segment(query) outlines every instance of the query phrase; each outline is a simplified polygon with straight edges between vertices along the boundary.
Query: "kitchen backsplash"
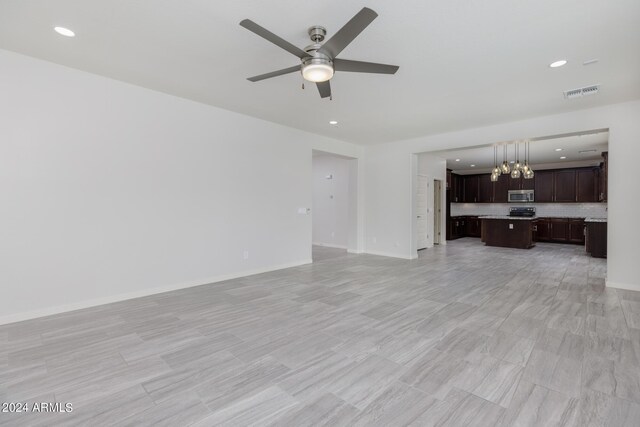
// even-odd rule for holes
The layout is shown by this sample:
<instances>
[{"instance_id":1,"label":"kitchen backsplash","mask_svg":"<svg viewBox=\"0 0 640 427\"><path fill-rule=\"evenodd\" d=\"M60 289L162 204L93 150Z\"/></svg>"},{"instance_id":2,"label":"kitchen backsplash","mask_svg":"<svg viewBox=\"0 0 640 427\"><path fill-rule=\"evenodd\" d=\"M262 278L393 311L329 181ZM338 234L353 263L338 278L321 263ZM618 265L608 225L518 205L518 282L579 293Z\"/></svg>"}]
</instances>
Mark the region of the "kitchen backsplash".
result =
<instances>
[{"instance_id":1,"label":"kitchen backsplash","mask_svg":"<svg viewBox=\"0 0 640 427\"><path fill-rule=\"evenodd\" d=\"M536 208L536 216L545 217L580 217L607 218L607 203L528 203L524 204L514 203L483 203L479 204L471 203L451 203L451 216L478 215L508 215L510 207L516 207L524 206Z\"/></svg>"}]
</instances>

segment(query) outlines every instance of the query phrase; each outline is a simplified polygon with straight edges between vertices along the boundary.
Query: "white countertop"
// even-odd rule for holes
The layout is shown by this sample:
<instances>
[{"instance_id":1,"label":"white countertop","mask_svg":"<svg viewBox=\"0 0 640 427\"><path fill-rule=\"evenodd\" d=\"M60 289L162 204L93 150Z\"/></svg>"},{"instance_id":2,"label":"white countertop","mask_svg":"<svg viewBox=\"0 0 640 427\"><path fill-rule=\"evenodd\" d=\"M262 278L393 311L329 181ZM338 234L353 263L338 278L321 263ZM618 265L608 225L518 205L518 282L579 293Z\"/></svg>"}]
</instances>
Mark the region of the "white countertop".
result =
<instances>
[{"instance_id":1,"label":"white countertop","mask_svg":"<svg viewBox=\"0 0 640 427\"><path fill-rule=\"evenodd\" d=\"M518 220L529 220L548 219L552 218L567 219L583 219L587 222L595 222L606 223L608 218L596 217L586 217L588 218L577 216L545 216L523 217L515 217L507 215L458 215L456 216L450 216L452 218L476 217L479 219L485 219Z\"/></svg>"},{"instance_id":2,"label":"white countertop","mask_svg":"<svg viewBox=\"0 0 640 427\"><path fill-rule=\"evenodd\" d=\"M510 220L533 220L537 218L535 217L518 217L506 215L488 215L486 216L480 216L477 218L482 219L491 219Z\"/></svg>"},{"instance_id":3,"label":"white countertop","mask_svg":"<svg viewBox=\"0 0 640 427\"><path fill-rule=\"evenodd\" d=\"M585 219L585 222L604 223L607 223L607 218L593 218L589 217Z\"/></svg>"}]
</instances>

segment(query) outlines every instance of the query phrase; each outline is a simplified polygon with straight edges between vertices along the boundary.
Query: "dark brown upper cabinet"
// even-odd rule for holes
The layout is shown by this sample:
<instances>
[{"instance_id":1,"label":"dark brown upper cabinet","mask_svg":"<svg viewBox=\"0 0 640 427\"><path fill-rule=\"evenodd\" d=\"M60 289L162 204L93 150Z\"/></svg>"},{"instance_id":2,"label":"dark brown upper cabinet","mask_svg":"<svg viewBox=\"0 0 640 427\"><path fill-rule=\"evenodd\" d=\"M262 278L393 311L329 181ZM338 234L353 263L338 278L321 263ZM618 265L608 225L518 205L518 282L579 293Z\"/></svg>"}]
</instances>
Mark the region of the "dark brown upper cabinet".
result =
<instances>
[{"instance_id":1,"label":"dark brown upper cabinet","mask_svg":"<svg viewBox=\"0 0 640 427\"><path fill-rule=\"evenodd\" d=\"M576 170L576 202L596 202L599 200L598 193L598 189L599 173L598 169L595 168L591 169L580 169Z\"/></svg>"},{"instance_id":2,"label":"dark brown upper cabinet","mask_svg":"<svg viewBox=\"0 0 640 427\"><path fill-rule=\"evenodd\" d=\"M530 179L524 179L524 177L521 177L521 188L524 190L535 190L535 184L536 174L534 174L534 177Z\"/></svg>"},{"instance_id":3,"label":"dark brown upper cabinet","mask_svg":"<svg viewBox=\"0 0 640 427\"><path fill-rule=\"evenodd\" d=\"M508 174L500 176L497 182L491 182L489 173L476 175L457 175L452 173L450 177L450 201L461 203L507 203L509 190L524 190L533 189L535 193L535 202L544 203L566 203L575 202L588 203L606 200L606 191L603 192L603 173L602 167L589 167L587 168L575 168L535 171L534 179L524 179L522 176L516 179L511 178Z\"/></svg>"},{"instance_id":4,"label":"dark brown upper cabinet","mask_svg":"<svg viewBox=\"0 0 640 427\"><path fill-rule=\"evenodd\" d=\"M510 177L510 175L506 175L509 180L509 190L523 190L534 189L535 177L531 179L524 179L521 173L521 177L515 179Z\"/></svg>"},{"instance_id":5,"label":"dark brown upper cabinet","mask_svg":"<svg viewBox=\"0 0 640 427\"><path fill-rule=\"evenodd\" d=\"M491 176L488 174L479 175L479 195L478 202L483 203L487 203L494 202L494 184L491 180Z\"/></svg>"},{"instance_id":6,"label":"dark brown upper cabinet","mask_svg":"<svg viewBox=\"0 0 640 427\"><path fill-rule=\"evenodd\" d=\"M464 185L464 194L463 201L466 203L474 203L478 202L479 196L479 175L463 175Z\"/></svg>"},{"instance_id":7,"label":"dark brown upper cabinet","mask_svg":"<svg viewBox=\"0 0 640 427\"><path fill-rule=\"evenodd\" d=\"M564 170L559 170L554 172L554 202L576 202L576 170L572 169L566 169Z\"/></svg>"},{"instance_id":8,"label":"dark brown upper cabinet","mask_svg":"<svg viewBox=\"0 0 640 427\"><path fill-rule=\"evenodd\" d=\"M450 184L449 189L450 201L454 203L461 202L461 194L459 190L459 181L461 177L457 174L451 173L450 178Z\"/></svg>"},{"instance_id":9,"label":"dark brown upper cabinet","mask_svg":"<svg viewBox=\"0 0 640 427\"><path fill-rule=\"evenodd\" d=\"M510 176L502 174L504 175L500 175L498 181L494 183L494 203L508 203L508 195ZM490 180L490 174L489 177Z\"/></svg>"},{"instance_id":10,"label":"dark brown upper cabinet","mask_svg":"<svg viewBox=\"0 0 640 427\"><path fill-rule=\"evenodd\" d=\"M535 202L554 202L554 175L553 171L536 171L535 174L535 185L534 194Z\"/></svg>"}]
</instances>

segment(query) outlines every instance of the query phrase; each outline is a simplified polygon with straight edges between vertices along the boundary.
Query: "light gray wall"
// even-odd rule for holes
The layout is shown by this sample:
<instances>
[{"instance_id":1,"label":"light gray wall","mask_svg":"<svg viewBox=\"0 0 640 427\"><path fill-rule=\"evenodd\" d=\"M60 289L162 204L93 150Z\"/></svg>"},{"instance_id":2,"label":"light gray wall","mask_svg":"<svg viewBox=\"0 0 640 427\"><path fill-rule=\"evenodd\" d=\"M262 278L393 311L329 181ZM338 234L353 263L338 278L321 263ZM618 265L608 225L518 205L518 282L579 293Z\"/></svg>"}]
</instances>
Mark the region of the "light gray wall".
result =
<instances>
[{"instance_id":1,"label":"light gray wall","mask_svg":"<svg viewBox=\"0 0 640 427\"><path fill-rule=\"evenodd\" d=\"M312 206L312 148L357 157L362 148L341 142L12 53L0 50L0 279L2 294L0 301L0 323L8 322L257 272L311 262L311 216L299 214L298 209Z\"/></svg>"}]
</instances>

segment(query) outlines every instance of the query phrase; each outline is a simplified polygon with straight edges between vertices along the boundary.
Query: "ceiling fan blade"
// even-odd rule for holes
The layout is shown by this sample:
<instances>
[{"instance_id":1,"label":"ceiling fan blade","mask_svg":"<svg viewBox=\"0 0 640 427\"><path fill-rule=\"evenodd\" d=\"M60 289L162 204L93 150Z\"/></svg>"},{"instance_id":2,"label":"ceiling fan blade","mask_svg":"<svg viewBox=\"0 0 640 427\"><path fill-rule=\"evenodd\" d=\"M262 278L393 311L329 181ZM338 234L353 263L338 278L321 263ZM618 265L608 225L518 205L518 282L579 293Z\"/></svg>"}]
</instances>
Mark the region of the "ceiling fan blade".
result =
<instances>
[{"instance_id":1,"label":"ceiling fan blade","mask_svg":"<svg viewBox=\"0 0 640 427\"><path fill-rule=\"evenodd\" d=\"M247 78L250 82L255 82L274 77L298 71L300 71L301 67L299 64L295 66L275 71L268 73Z\"/></svg>"},{"instance_id":2,"label":"ceiling fan blade","mask_svg":"<svg viewBox=\"0 0 640 427\"><path fill-rule=\"evenodd\" d=\"M334 58L349 44L378 16L377 13L370 9L365 7L359 12L326 42L318 51L332 58Z\"/></svg>"},{"instance_id":3,"label":"ceiling fan blade","mask_svg":"<svg viewBox=\"0 0 640 427\"><path fill-rule=\"evenodd\" d=\"M330 81L328 80L324 82L316 82L321 98L324 98L331 97L331 90Z\"/></svg>"},{"instance_id":4,"label":"ceiling fan blade","mask_svg":"<svg viewBox=\"0 0 640 427\"><path fill-rule=\"evenodd\" d=\"M289 52L301 59L312 56L308 54L308 53L283 39L252 21L248 19L245 19L239 23L243 27L251 31L276 45Z\"/></svg>"},{"instance_id":5,"label":"ceiling fan blade","mask_svg":"<svg viewBox=\"0 0 640 427\"><path fill-rule=\"evenodd\" d=\"M384 64L368 62L339 59L334 59L333 62L334 69L337 71L354 72L389 74L395 74L399 68L399 66Z\"/></svg>"}]
</instances>

